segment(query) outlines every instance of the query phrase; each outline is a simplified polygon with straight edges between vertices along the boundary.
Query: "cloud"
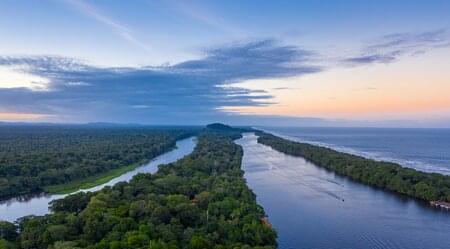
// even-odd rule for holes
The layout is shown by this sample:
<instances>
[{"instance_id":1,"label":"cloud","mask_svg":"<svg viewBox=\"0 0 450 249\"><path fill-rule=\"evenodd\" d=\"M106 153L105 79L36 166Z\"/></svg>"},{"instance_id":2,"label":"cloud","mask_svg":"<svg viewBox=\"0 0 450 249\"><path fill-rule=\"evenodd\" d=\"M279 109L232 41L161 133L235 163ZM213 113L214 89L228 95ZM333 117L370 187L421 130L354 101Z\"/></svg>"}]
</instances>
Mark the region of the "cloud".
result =
<instances>
[{"instance_id":1,"label":"cloud","mask_svg":"<svg viewBox=\"0 0 450 249\"><path fill-rule=\"evenodd\" d=\"M383 63L385 64L395 62L399 57L407 55L412 56L424 53L434 48L450 46L450 40L448 34L447 29L437 29L439 30L417 33L398 33L386 35L366 44L356 56L341 59L344 64L355 66L376 63Z\"/></svg>"},{"instance_id":2,"label":"cloud","mask_svg":"<svg viewBox=\"0 0 450 249\"><path fill-rule=\"evenodd\" d=\"M152 52L149 46L139 40L134 36L129 28L105 15L100 13L95 7L82 0L67 0L65 1L84 14L105 25L109 27L112 31L125 40L143 49L148 52Z\"/></svg>"},{"instance_id":3,"label":"cloud","mask_svg":"<svg viewBox=\"0 0 450 249\"><path fill-rule=\"evenodd\" d=\"M235 80L242 80L254 78L269 78L293 76L299 74L312 73L322 70L318 67L308 65L311 61L313 54L315 53L292 46L278 46L274 40L263 40L243 44L237 43L222 47L218 49L214 48L206 51L207 57L203 59L184 62L174 66L174 69L188 72L196 74L210 75L213 77L218 77L229 78ZM304 62L304 64L296 65L293 63Z\"/></svg>"},{"instance_id":4,"label":"cloud","mask_svg":"<svg viewBox=\"0 0 450 249\"><path fill-rule=\"evenodd\" d=\"M229 120L237 123L244 115L228 112L233 107L264 106L275 104L274 96L269 92L238 87L235 83L247 80L290 77L320 72L326 69L315 64L323 56L313 51L285 45L271 39L226 44L222 46L206 48L203 52L203 58L186 61L172 65L135 67L100 67L72 58L49 56L0 57L0 65L15 69L23 73L45 79L45 87L34 89L28 87L0 88L0 113L16 113L37 114L59 122L81 122L96 121L133 123L176 124L190 124ZM347 65L356 66L377 63L390 63L405 55L413 56L419 53L448 44L446 29L415 34L405 33L387 35L367 44L357 56L337 59ZM273 120L248 116L248 120ZM291 88L281 87L272 90L286 90ZM363 90L376 90L371 87ZM290 118L288 123L296 121Z\"/></svg>"},{"instance_id":5,"label":"cloud","mask_svg":"<svg viewBox=\"0 0 450 249\"><path fill-rule=\"evenodd\" d=\"M273 96L263 90L251 90L230 85L240 80L282 77L306 74L321 71L318 67L310 65L309 60L313 56L312 52L294 47L281 45L271 39L244 43L234 43L223 46L206 49L202 59L192 60L169 66L131 68L119 67L102 68L90 65L81 61L63 57L38 56L32 57L0 57L0 66L22 65L25 72L46 78L49 82L45 91L33 91L28 88L0 89L0 112L37 113L48 115L60 121L100 121L158 123L202 123L217 120L225 116L220 109L227 106L261 106L273 104Z\"/></svg>"},{"instance_id":6,"label":"cloud","mask_svg":"<svg viewBox=\"0 0 450 249\"><path fill-rule=\"evenodd\" d=\"M285 87L276 87L271 89L276 90L288 90L297 89L299 88Z\"/></svg>"}]
</instances>

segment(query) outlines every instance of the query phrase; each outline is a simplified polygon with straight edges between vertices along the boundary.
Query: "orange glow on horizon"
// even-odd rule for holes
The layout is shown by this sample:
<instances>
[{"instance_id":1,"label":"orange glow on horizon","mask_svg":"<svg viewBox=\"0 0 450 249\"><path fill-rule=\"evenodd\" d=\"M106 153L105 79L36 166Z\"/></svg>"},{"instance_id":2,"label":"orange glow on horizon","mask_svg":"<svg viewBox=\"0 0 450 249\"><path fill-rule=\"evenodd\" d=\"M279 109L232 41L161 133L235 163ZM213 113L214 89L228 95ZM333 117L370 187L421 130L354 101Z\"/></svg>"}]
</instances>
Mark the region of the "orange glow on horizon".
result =
<instances>
[{"instance_id":1,"label":"orange glow on horizon","mask_svg":"<svg viewBox=\"0 0 450 249\"><path fill-rule=\"evenodd\" d=\"M39 119L46 117L47 116L42 114L26 113L12 113L0 112L0 121L27 121Z\"/></svg>"},{"instance_id":2,"label":"orange glow on horizon","mask_svg":"<svg viewBox=\"0 0 450 249\"><path fill-rule=\"evenodd\" d=\"M274 96L274 101L278 104L255 107L225 107L224 110L249 114L261 114L316 117L329 118L390 117L398 117L406 115L420 115L424 116L441 115L450 115L450 66L447 55L441 51L441 53L417 58L411 58L388 65L378 64L366 67L346 68L338 68L326 71L320 73L285 79L259 80L252 80L239 83L235 85L252 89L262 89Z\"/></svg>"}]
</instances>

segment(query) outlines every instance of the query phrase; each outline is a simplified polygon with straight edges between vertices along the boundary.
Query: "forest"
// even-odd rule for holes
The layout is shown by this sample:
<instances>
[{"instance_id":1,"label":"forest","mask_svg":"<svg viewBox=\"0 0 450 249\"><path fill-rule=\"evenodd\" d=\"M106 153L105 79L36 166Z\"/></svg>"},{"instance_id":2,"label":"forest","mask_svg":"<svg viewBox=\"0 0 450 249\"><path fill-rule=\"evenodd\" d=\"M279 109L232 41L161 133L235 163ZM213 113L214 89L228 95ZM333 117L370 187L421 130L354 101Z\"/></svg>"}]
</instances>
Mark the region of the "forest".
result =
<instances>
[{"instance_id":1,"label":"forest","mask_svg":"<svg viewBox=\"0 0 450 249\"><path fill-rule=\"evenodd\" d=\"M403 167L399 164L381 161L377 161L345 153L340 152L327 148L304 143L295 142L262 132L257 132L259 143L269 146L276 150L284 153L290 155L302 157L318 166L334 172L340 175L348 177L358 182L412 197L420 200L431 201L439 200L444 201L450 201L450 176L446 176L438 173L429 173L418 171L414 169Z\"/></svg>"},{"instance_id":2,"label":"forest","mask_svg":"<svg viewBox=\"0 0 450 249\"><path fill-rule=\"evenodd\" d=\"M45 216L30 216L22 218L16 224L0 222L0 248L11 249L17 248L30 249L76 249L80 248L97 249L158 249L162 248L213 249L241 248L267 249L276 247L276 233L267 221L263 208L257 204L255 194L247 187L241 168L243 149L232 141L240 137L239 131L215 129L210 127L198 134L198 141L193 153L176 162L160 166L156 174L138 174L129 182L123 182L94 193L77 193L53 202L51 206L52 212Z\"/></svg>"},{"instance_id":3,"label":"forest","mask_svg":"<svg viewBox=\"0 0 450 249\"><path fill-rule=\"evenodd\" d=\"M38 192L42 191L45 186L65 183L102 173L121 167L137 163L143 163L175 147L176 140L190 136L199 130L199 128L132 127L103 127L76 125L59 126L31 125L5 125L0 127L0 200L13 196Z\"/></svg>"}]
</instances>

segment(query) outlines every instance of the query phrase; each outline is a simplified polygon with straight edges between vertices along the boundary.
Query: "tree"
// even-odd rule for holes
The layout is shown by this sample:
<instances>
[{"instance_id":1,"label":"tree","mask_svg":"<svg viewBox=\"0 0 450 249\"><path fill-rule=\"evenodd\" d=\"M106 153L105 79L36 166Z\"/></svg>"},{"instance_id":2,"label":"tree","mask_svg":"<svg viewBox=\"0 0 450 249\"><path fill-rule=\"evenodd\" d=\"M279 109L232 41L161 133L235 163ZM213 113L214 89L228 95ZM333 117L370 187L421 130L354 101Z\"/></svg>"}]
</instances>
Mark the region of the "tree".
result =
<instances>
[{"instance_id":1,"label":"tree","mask_svg":"<svg viewBox=\"0 0 450 249\"><path fill-rule=\"evenodd\" d=\"M17 249L17 246L13 243L4 239L0 239L0 249Z\"/></svg>"},{"instance_id":2,"label":"tree","mask_svg":"<svg viewBox=\"0 0 450 249\"><path fill-rule=\"evenodd\" d=\"M197 236L193 236L189 243L189 249L205 249L212 248L211 245L211 244L208 240L201 236L195 235Z\"/></svg>"},{"instance_id":3,"label":"tree","mask_svg":"<svg viewBox=\"0 0 450 249\"><path fill-rule=\"evenodd\" d=\"M81 249L81 247L78 247L76 242L70 241L58 241L53 245L52 249Z\"/></svg>"},{"instance_id":4,"label":"tree","mask_svg":"<svg viewBox=\"0 0 450 249\"><path fill-rule=\"evenodd\" d=\"M262 224L260 219L265 218L263 209L257 205L255 196L247 186L240 165L243 153L241 148L232 141L240 132L212 132L208 130L201 133L194 151L188 156L174 163L163 166L154 174L139 174L129 181L88 194L78 194L53 203L53 212L43 217L29 217L21 220L20 225L21 234L16 238L19 245L25 249L85 248L90 249L137 249L218 248L253 248L259 245L273 249L276 244L276 235L270 227ZM71 156L76 157L75 151Z\"/></svg>"},{"instance_id":5,"label":"tree","mask_svg":"<svg viewBox=\"0 0 450 249\"><path fill-rule=\"evenodd\" d=\"M4 239L10 241L14 240L16 239L18 235L17 231L17 227L12 223L5 221L1 221L0 219L0 239Z\"/></svg>"},{"instance_id":6,"label":"tree","mask_svg":"<svg viewBox=\"0 0 450 249\"><path fill-rule=\"evenodd\" d=\"M434 200L437 196L437 192L434 188L423 182L420 182L414 186L415 192L416 192L416 196L425 200Z\"/></svg>"}]
</instances>

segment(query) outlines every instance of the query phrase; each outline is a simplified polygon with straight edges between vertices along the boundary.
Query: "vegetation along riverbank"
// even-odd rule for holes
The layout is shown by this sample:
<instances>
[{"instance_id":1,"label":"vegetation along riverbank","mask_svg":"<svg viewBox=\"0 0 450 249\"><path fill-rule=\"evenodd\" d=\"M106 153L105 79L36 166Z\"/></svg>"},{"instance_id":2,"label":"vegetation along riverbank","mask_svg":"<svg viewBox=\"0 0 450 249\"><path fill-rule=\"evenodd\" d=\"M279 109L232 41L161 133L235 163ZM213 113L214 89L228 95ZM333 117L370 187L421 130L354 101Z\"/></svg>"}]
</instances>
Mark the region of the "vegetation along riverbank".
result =
<instances>
[{"instance_id":1,"label":"vegetation along riverbank","mask_svg":"<svg viewBox=\"0 0 450 249\"><path fill-rule=\"evenodd\" d=\"M71 181L67 183L54 185L44 186L43 188L46 193L55 194L67 194L72 193L80 189L87 189L106 183L115 178L125 173L133 170L145 163L145 161L141 161L143 162L136 163L126 166L113 169L108 171L104 173L97 174L92 176L77 180Z\"/></svg>"},{"instance_id":2,"label":"vegetation along riverbank","mask_svg":"<svg viewBox=\"0 0 450 249\"><path fill-rule=\"evenodd\" d=\"M215 125L199 133L197 146L191 154L174 163L160 166L156 174L138 174L129 182L122 182L94 193L78 193L53 202L51 208L53 212L45 216L26 217L18 221L18 225L4 222L0 225L0 246L7 249L20 248L26 249L63 248L77 249L81 248L96 249L152 249L161 248L218 249L233 248L252 249L267 249L276 247L276 233L267 222L263 208L256 203L256 197L246 184L241 167L243 152L241 147L235 144L233 140L240 137L240 130L232 130L225 126Z\"/></svg>"},{"instance_id":3,"label":"vegetation along riverbank","mask_svg":"<svg viewBox=\"0 0 450 249\"><path fill-rule=\"evenodd\" d=\"M318 166L335 172L340 175L346 176L356 181L383 189L391 191L429 202L433 201L450 202L450 176L434 173L429 173L418 171L414 169L403 167L399 164L368 159L362 157L340 152L327 148L304 143L295 142L263 132L257 132L259 143L269 146L276 150L284 153L290 155L302 157Z\"/></svg>"},{"instance_id":4,"label":"vegetation along riverbank","mask_svg":"<svg viewBox=\"0 0 450 249\"><path fill-rule=\"evenodd\" d=\"M151 159L174 148L177 140L191 136L200 130L199 128L148 127L144 126L130 127L101 127L85 125L61 125L57 126L33 125L7 125L0 127L0 200L19 195L40 192L46 190L50 192L67 193L79 186L89 186L101 184L116 175L132 169L138 164Z\"/></svg>"}]
</instances>

